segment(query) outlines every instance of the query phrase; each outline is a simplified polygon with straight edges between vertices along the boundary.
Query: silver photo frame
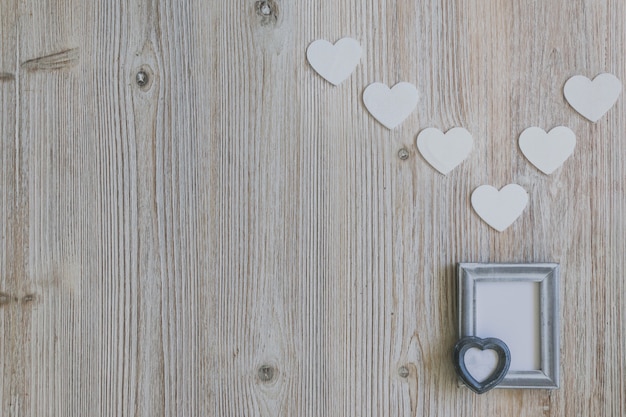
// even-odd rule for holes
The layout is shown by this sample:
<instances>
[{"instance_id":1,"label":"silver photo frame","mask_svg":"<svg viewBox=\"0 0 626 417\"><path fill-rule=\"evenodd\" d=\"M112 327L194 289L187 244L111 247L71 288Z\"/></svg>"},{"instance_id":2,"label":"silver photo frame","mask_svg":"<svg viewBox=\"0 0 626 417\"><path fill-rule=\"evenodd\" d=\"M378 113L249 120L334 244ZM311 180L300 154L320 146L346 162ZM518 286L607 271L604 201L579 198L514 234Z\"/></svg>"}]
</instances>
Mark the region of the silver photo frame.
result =
<instances>
[{"instance_id":1,"label":"silver photo frame","mask_svg":"<svg viewBox=\"0 0 626 417\"><path fill-rule=\"evenodd\" d=\"M495 337L504 340L511 351L512 365L507 374L497 388L530 388L555 389L559 387L559 353L560 349L559 336L559 265L554 263L514 264L480 263L458 263L459 325L460 338L468 336L487 337ZM518 322L524 322L523 330L519 330ZM521 360L514 366L516 358ZM503 334L484 334L492 332Z\"/></svg>"}]
</instances>

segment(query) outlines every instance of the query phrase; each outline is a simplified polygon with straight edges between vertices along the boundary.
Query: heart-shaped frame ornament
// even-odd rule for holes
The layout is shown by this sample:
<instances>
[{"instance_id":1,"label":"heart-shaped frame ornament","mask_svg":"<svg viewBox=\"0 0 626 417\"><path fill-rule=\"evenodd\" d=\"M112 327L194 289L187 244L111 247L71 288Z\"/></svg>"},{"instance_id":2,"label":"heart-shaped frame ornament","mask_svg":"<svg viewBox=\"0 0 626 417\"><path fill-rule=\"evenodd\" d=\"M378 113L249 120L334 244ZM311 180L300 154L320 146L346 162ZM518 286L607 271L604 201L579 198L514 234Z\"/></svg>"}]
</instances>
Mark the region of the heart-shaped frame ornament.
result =
<instances>
[{"instance_id":1,"label":"heart-shaped frame ornament","mask_svg":"<svg viewBox=\"0 0 626 417\"><path fill-rule=\"evenodd\" d=\"M486 338L484 339L472 336L468 336L460 339L456 344L454 348L454 366L457 373L463 382L473 391L479 394L484 393L496 387L505 377L510 367L511 357L508 346L502 340L495 338ZM484 380L480 382L473 377L466 366L465 359L465 355L471 348L476 348L483 351L487 350L491 350L495 351L498 357L497 365L494 371Z\"/></svg>"}]
</instances>

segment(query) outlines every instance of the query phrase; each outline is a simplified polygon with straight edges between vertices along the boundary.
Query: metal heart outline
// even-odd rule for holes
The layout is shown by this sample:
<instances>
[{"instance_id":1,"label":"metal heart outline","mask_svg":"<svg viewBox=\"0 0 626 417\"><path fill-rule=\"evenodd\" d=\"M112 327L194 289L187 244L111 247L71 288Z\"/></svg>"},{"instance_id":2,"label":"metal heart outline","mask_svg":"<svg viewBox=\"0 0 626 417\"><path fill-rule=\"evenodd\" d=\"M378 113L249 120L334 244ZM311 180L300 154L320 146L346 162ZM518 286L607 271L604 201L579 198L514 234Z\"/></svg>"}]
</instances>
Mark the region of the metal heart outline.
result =
<instances>
[{"instance_id":1,"label":"metal heart outline","mask_svg":"<svg viewBox=\"0 0 626 417\"><path fill-rule=\"evenodd\" d=\"M510 366L511 358L509 349L505 342L496 338L480 338L473 336L468 336L460 339L455 345L454 350L454 366L457 373L463 382L473 391L479 394L484 393L496 387L505 378ZM492 350L496 352L498 356L498 363L496 368L492 374L482 382L478 382L469 372L465 364L464 356L470 348L477 348L481 350Z\"/></svg>"}]
</instances>

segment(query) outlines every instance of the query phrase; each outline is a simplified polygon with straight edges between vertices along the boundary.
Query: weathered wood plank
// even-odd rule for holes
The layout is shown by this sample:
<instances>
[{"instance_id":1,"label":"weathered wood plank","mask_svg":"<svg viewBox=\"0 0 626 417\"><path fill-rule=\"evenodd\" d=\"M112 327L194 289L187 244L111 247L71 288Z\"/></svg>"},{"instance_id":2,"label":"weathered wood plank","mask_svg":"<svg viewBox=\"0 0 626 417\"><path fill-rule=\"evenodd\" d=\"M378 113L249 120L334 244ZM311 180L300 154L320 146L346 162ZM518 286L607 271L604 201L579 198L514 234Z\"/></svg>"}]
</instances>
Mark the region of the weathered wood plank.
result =
<instances>
[{"instance_id":1,"label":"weathered wood plank","mask_svg":"<svg viewBox=\"0 0 626 417\"><path fill-rule=\"evenodd\" d=\"M80 23L84 18L76 14L76 2L19 2L15 21L17 34L15 79L18 92L18 134L23 153L25 221L22 225L26 238L24 245L27 266L19 277L24 287L35 296L32 306L25 317L20 338L11 340L29 361L23 364L24 388L19 393L20 408L9 414L19 416L72 413L85 414L92 410L88 401L100 391L99 381L103 380L102 366L95 355L106 336L99 323L102 319L103 306L99 301L101 294L101 265L95 240L101 215L96 189L98 181L92 170L97 154L93 139L96 130L89 126L86 115L93 109L86 98L91 94L85 86L86 72L80 55L84 47Z\"/></svg>"},{"instance_id":2,"label":"weathered wood plank","mask_svg":"<svg viewBox=\"0 0 626 417\"><path fill-rule=\"evenodd\" d=\"M0 406L3 414L17 414L25 408L23 393L26 389L25 370L29 367L30 357L22 348L29 325L27 318L30 308L22 303L25 289L23 279L28 262L26 254L28 210L26 179L24 173L24 147L20 137L17 122L19 115L19 94L15 74L18 68L18 48L17 3L10 1L5 6L11 9L0 13L0 93L0 289L2 293L0 305L0 376L2 383L0 389Z\"/></svg>"},{"instance_id":3,"label":"weathered wood plank","mask_svg":"<svg viewBox=\"0 0 626 417\"><path fill-rule=\"evenodd\" d=\"M564 101L561 88L568 76L609 71L626 81L624 57L626 5L617 0L603 2L407 1L295 3L286 1L180 2L149 0L91 3L33 1L0 4L0 323L1 415L263 416L370 416L623 415L626 311L624 286L626 213L623 99L596 125L583 120ZM557 391L496 390L479 397L457 385L450 359L457 328L455 263L460 261L509 262L556 261L562 263L562 388ZM540 173L518 152L517 137L529 125L551 128L563 124L573 128L579 140L574 155L551 177ZM530 191L530 205L520 219L503 234L493 231L472 212L468 196L481 183L499 187L515 181ZM363 88L372 82L414 82L423 97L417 109L398 130L388 131L368 114L361 103ZM423 127L447 128L465 126L477 141L470 158L446 177L434 171L417 152L414 138ZM331 87L306 64L305 48L319 37L334 41L346 35L360 40L365 54L355 73L340 87Z\"/></svg>"}]
</instances>

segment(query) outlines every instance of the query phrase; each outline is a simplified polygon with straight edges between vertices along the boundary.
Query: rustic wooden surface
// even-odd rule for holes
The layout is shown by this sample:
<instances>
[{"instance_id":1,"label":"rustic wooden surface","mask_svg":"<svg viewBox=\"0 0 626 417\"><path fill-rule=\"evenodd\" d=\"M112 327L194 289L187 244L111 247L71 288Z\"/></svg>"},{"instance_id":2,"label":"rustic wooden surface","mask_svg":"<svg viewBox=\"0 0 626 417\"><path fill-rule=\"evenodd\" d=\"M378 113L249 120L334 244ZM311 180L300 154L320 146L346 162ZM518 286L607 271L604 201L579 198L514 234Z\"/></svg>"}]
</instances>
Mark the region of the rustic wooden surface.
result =
<instances>
[{"instance_id":1,"label":"rustic wooden surface","mask_svg":"<svg viewBox=\"0 0 626 417\"><path fill-rule=\"evenodd\" d=\"M270 2L263 15L254 1L64 0L2 0L0 16L0 416L626 416L626 244L626 123L624 97L595 125L578 116L564 101L561 87L570 76L608 71L626 81L626 6L623 1L388 0L384 1ZM558 390L494 390L480 397L458 386L450 360L457 320L454 266L457 261L498 262L556 261L562 263L561 354L562 387ZM574 155L552 176L543 175L523 158L515 143L522 129L534 125L547 129L563 124L573 128L579 140ZM519 220L503 234L492 230L470 209L469 193L481 183L499 187L515 181L530 191L530 205ZM477 144L469 159L446 178L432 169L416 151L415 136L424 127L448 128L461 125L473 133ZM360 66L344 84L335 88L315 74L305 61L306 46L318 37L334 41L347 35L359 39L365 52ZM417 110L395 131L387 131L366 112L360 99L366 84L414 82L423 96ZM141 69L150 77L142 88L134 80ZM410 153L406 161L397 156L403 147Z\"/></svg>"}]
</instances>

